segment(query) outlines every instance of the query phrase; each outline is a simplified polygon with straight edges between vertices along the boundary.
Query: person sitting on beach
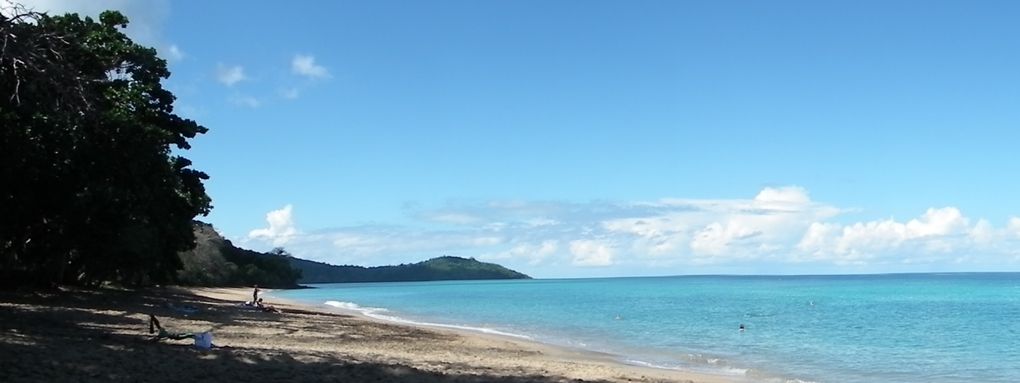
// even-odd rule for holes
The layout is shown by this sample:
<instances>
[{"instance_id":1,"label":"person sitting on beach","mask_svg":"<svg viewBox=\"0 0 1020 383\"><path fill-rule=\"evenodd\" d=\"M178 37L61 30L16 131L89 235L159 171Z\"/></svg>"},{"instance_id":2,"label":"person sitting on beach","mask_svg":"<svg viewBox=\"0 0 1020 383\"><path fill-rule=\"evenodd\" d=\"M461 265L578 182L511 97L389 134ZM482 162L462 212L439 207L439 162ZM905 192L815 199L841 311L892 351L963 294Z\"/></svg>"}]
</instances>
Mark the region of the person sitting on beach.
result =
<instances>
[{"instance_id":1,"label":"person sitting on beach","mask_svg":"<svg viewBox=\"0 0 1020 383\"><path fill-rule=\"evenodd\" d=\"M259 298L256 302L255 306L261 310L265 312L269 312L282 313L282 311L275 307L267 304L264 304L262 298Z\"/></svg>"}]
</instances>

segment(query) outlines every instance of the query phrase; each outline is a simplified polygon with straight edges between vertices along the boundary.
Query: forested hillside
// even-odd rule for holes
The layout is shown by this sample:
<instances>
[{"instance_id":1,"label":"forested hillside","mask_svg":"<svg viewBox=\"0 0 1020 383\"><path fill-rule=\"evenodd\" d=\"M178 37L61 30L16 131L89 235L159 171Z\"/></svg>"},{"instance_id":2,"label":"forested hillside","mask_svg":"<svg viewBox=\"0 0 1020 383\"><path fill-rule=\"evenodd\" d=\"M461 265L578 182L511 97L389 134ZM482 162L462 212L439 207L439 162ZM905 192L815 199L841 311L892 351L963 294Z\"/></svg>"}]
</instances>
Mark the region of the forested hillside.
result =
<instances>
[{"instance_id":1,"label":"forested hillside","mask_svg":"<svg viewBox=\"0 0 1020 383\"><path fill-rule=\"evenodd\" d=\"M526 275L506 268L496 264L480 262L472 258L464 258L448 256L444 256L417 263L392 266L365 267L359 266L337 266L295 258L290 258L291 264L302 271L301 283L377 282L404 281L457 280L507 279L531 279Z\"/></svg>"},{"instance_id":2,"label":"forested hillside","mask_svg":"<svg viewBox=\"0 0 1020 383\"><path fill-rule=\"evenodd\" d=\"M194 249L179 253L184 267L178 272L178 282L183 285L210 286L247 286L256 285L279 288L295 288L302 271L291 266L290 255L281 249L265 253L239 248L218 234L211 225L196 221L193 226L197 244Z\"/></svg>"}]
</instances>

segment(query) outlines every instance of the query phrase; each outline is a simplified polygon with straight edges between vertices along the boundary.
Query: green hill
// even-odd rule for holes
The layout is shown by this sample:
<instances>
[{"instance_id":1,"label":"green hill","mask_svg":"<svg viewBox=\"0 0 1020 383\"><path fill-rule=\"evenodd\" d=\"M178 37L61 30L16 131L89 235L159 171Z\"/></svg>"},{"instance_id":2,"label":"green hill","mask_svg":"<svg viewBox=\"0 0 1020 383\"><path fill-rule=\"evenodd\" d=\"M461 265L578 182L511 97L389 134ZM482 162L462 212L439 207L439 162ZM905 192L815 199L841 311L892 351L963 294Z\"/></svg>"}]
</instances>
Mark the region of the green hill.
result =
<instances>
[{"instance_id":1,"label":"green hill","mask_svg":"<svg viewBox=\"0 0 1020 383\"><path fill-rule=\"evenodd\" d=\"M177 274L178 283L183 285L204 286L246 286L257 285L276 288L291 288L298 287L297 282L301 272L289 264L291 257L283 250L264 253L237 247L217 233L211 224L194 221L193 226L197 245L191 250L179 253L183 268Z\"/></svg>"},{"instance_id":2,"label":"green hill","mask_svg":"<svg viewBox=\"0 0 1020 383\"><path fill-rule=\"evenodd\" d=\"M365 267L359 266L338 266L296 258L290 258L291 264L294 268L301 270L302 276L298 283L381 282L412 281L455 280L512 279L531 279L526 275L495 264L482 262L472 259L448 256L444 256L417 263L392 266Z\"/></svg>"},{"instance_id":3,"label":"green hill","mask_svg":"<svg viewBox=\"0 0 1020 383\"><path fill-rule=\"evenodd\" d=\"M531 279L527 275L490 263L480 262L474 259L446 256L435 258L420 263L373 267L351 266L338 266L296 258L281 249L265 253L239 248L218 234L211 225L196 221L193 226L196 239L196 248L179 254L183 265L177 276L178 283L183 285L206 286L250 286L255 284L266 287L283 288L298 287L298 283L381 282L402 281L517 279Z\"/></svg>"}]
</instances>

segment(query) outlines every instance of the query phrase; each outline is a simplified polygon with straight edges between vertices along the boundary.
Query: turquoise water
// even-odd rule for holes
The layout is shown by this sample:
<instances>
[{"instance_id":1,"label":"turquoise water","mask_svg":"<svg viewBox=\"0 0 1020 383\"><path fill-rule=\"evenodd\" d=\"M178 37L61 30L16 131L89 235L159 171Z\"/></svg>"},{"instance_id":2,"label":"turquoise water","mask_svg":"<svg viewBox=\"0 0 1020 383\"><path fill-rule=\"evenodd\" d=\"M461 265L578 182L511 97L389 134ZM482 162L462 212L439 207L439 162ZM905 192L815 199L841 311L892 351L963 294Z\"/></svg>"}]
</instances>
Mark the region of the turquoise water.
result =
<instances>
[{"instance_id":1,"label":"turquoise water","mask_svg":"<svg viewBox=\"0 0 1020 383\"><path fill-rule=\"evenodd\" d=\"M275 292L280 298L358 310L372 316L401 321L437 324L519 336L547 343L611 353L628 363L734 375L750 381L878 382L1020 382L1020 273L957 273L848 276L699 276L553 280L420 282L312 285L318 288Z\"/></svg>"}]
</instances>

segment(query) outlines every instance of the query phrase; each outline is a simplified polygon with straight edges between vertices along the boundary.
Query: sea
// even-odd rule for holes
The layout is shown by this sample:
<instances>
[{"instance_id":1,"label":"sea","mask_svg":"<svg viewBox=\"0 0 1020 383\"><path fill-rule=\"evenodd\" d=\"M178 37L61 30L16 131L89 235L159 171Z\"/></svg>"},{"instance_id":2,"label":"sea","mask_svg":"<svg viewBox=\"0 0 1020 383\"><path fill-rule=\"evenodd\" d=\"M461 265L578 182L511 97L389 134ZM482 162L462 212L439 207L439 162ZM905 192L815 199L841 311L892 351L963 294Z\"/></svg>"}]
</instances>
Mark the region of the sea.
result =
<instances>
[{"instance_id":1,"label":"sea","mask_svg":"<svg viewBox=\"0 0 1020 383\"><path fill-rule=\"evenodd\" d=\"M946 273L938 274L838 275L812 276L695 276L575 279L324 284L309 285L315 288L272 292L274 296L313 305L358 311L368 316L395 322L454 328L532 340L548 344L612 355L624 364L728 375L741 382L893 382L916 383L967 382L1020 382L1020 273Z\"/></svg>"}]
</instances>

